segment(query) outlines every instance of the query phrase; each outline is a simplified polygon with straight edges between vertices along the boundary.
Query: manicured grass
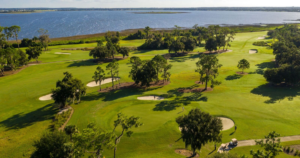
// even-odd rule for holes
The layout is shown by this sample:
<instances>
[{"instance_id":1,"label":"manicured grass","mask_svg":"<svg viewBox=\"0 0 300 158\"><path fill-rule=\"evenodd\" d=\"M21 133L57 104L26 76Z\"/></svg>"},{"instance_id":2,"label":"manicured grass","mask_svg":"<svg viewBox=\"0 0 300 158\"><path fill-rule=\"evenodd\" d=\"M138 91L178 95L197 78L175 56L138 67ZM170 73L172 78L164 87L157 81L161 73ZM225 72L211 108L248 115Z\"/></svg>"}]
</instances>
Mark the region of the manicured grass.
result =
<instances>
[{"instance_id":1,"label":"manicured grass","mask_svg":"<svg viewBox=\"0 0 300 158\"><path fill-rule=\"evenodd\" d=\"M134 89L124 89L107 93L97 93L99 87L87 88L87 95L83 97L80 104L73 105L74 113L68 124L75 124L81 129L91 122L95 122L102 130L110 131L113 127L113 122L119 112L129 115L139 116L145 125L136 129L132 129L134 133L130 138L124 136L118 146L117 157L139 158L162 157L178 158L184 157L173 152L177 148L184 148L184 143L180 139L180 132L174 118L186 114L193 108L198 108L216 116L225 116L234 120L238 128L237 132L231 134L235 129L231 129L223 132L223 142L228 142L233 138L240 140L264 138L263 136L274 130L283 136L300 134L299 127L299 115L300 109L299 88L272 87L267 85L262 73L267 68L273 65L271 61L274 57L272 50L265 47L252 46L252 44L259 37L266 34L266 32L257 32L255 33L238 33L232 45L231 52L218 55L219 60L222 65L218 79L222 84L214 88L213 92L180 94L176 90L181 87L189 87L194 85L195 81L199 80L199 76L195 71L198 54L192 54L184 57L172 58L168 61L173 65L171 72L171 83L167 86L149 89L145 91ZM50 93L51 88L55 88L55 82L63 77L63 72L68 71L85 83L92 81L93 74L97 66L104 68L107 64L96 65L88 61L65 61L31 66L14 75L0 78L0 157L29 157L33 150L32 143L40 137L44 131L48 129L51 124L51 120L58 111L53 105L53 101L38 101L39 97ZM88 51L71 51L72 55L56 55L55 52L66 52L60 48L87 47L97 45L93 44L73 45L49 47L51 51L42 55L40 59L44 62L48 62L68 60L89 59ZM119 61L121 82L133 82L128 76L131 68L128 59ZM152 51L139 51L131 52L131 56L135 55L144 60L151 59L154 55L168 53L168 50L156 50ZM242 76L236 76L238 60L246 58L252 64L250 69L245 71L250 74ZM163 101L141 101L136 98L142 95L160 95L169 93L175 95ZM213 142L203 147L200 153L201 157L205 157L214 149ZM142 44L144 40L120 41L125 46L137 46ZM238 154L249 154L251 147L233 149ZM108 158L112 157L113 150L105 150L104 155ZM185 111L181 113L184 97L188 97L189 102L185 102ZM248 54L249 49L258 49L258 54ZM197 49L193 52L204 51L203 47ZM110 82L102 87L111 86Z\"/></svg>"}]
</instances>

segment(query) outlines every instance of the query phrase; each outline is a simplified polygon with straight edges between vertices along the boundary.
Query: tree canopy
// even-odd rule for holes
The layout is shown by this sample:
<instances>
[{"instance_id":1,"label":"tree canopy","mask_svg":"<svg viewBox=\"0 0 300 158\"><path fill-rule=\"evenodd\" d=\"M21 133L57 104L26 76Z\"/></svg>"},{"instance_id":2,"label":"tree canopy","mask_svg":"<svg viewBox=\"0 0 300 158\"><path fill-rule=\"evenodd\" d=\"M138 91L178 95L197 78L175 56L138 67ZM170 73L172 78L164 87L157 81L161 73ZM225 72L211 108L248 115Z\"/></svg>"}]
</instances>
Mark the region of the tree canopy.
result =
<instances>
[{"instance_id":1,"label":"tree canopy","mask_svg":"<svg viewBox=\"0 0 300 158\"><path fill-rule=\"evenodd\" d=\"M245 59L243 59L239 61L237 67L239 68L237 69L242 69L242 73L244 73L244 69L249 69L250 67L250 63Z\"/></svg>"},{"instance_id":2,"label":"tree canopy","mask_svg":"<svg viewBox=\"0 0 300 158\"><path fill-rule=\"evenodd\" d=\"M215 80L219 73L219 69L223 66L220 64L219 63L216 55L206 55L202 54L199 59L199 60L196 64L197 68L195 71L199 73L200 77L200 82L205 82L205 91L207 88L208 83L210 80L211 84L211 89L212 87L213 89L214 85L218 85L221 83Z\"/></svg>"},{"instance_id":3,"label":"tree canopy","mask_svg":"<svg viewBox=\"0 0 300 158\"><path fill-rule=\"evenodd\" d=\"M203 112L199 109L195 108L197 109L193 109L186 115L180 116L176 118L176 121L181 129L181 137L184 142L186 147L190 146L194 153L197 149L199 150L206 144L213 141L216 142L220 142L222 137L221 133L222 127L222 123L220 119L212 116L207 113Z\"/></svg>"}]
</instances>

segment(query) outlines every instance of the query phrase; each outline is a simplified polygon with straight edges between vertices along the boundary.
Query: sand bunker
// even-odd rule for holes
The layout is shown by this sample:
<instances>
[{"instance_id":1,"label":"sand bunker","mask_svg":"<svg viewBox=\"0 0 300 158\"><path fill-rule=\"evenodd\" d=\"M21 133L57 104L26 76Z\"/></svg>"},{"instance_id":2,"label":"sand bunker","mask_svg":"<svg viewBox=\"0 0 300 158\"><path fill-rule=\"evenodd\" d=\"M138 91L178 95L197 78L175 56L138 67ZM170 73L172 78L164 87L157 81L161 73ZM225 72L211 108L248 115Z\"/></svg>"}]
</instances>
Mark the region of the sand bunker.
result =
<instances>
[{"instance_id":1,"label":"sand bunker","mask_svg":"<svg viewBox=\"0 0 300 158\"><path fill-rule=\"evenodd\" d=\"M249 54L256 54L257 52L257 50L249 50Z\"/></svg>"},{"instance_id":2,"label":"sand bunker","mask_svg":"<svg viewBox=\"0 0 300 158\"><path fill-rule=\"evenodd\" d=\"M264 38L267 36L261 36L263 37L258 37L258 40L266 39Z\"/></svg>"},{"instance_id":3,"label":"sand bunker","mask_svg":"<svg viewBox=\"0 0 300 158\"><path fill-rule=\"evenodd\" d=\"M100 86L100 84L98 81L97 85L95 81L92 82L88 83L87 86L89 87L93 87ZM108 83L111 83L112 82L112 78L109 78L105 79L105 80L101 82L101 85ZM114 78L114 81L117 81L121 78Z\"/></svg>"},{"instance_id":4,"label":"sand bunker","mask_svg":"<svg viewBox=\"0 0 300 158\"><path fill-rule=\"evenodd\" d=\"M49 94L44 96L43 96L39 98L39 100L44 101L51 100L52 99L51 96L53 94Z\"/></svg>"},{"instance_id":5,"label":"sand bunker","mask_svg":"<svg viewBox=\"0 0 300 158\"><path fill-rule=\"evenodd\" d=\"M232 120L228 118L223 117L219 117L217 118L221 119L223 127L222 131L228 130L229 129L233 127L234 127L234 124L233 120ZM180 132L182 129L180 126L179 128Z\"/></svg>"},{"instance_id":6,"label":"sand bunker","mask_svg":"<svg viewBox=\"0 0 300 158\"><path fill-rule=\"evenodd\" d=\"M55 54L62 54L67 55L71 55L71 53L67 53L55 52Z\"/></svg>"},{"instance_id":7,"label":"sand bunker","mask_svg":"<svg viewBox=\"0 0 300 158\"><path fill-rule=\"evenodd\" d=\"M234 123L233 120L232 120L228 118L223 117L219 117L217 118L221 119L223 127L223 130L221 131L227 130L233 127L234 127Z\"/></svg>"},{"instance_id":8,"label":"sand bunker","mask_svg":"<svg viewBox=\"0 0 300 158\"><path fill-rule=\"evenodd\" d=\"M164 100L164 98L163 97L155 96L142 96L144 97L139 97L136 99L141 100Z\"/></svg>"}]
</instances>

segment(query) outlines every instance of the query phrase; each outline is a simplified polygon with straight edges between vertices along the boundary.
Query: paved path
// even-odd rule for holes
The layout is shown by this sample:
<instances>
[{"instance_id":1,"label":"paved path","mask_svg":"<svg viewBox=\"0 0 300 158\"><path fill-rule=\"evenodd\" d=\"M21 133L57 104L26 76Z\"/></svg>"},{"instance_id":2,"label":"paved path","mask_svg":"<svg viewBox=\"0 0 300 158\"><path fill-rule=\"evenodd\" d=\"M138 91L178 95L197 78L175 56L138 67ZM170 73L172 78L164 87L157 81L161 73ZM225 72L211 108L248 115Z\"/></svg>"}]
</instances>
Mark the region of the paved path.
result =
<instances>
[{"instance_id":1,"label":"paved path","mask_svg":"<svg viewBox=\"0 0 300 158\"><path fill-rule=\"evenodd\" d=\"M226 143L226 149L224 151L220 149L222 148L220 147L219 146L218 152L222 153L222 152L231 150L232 149L236 147L251 146L257 145L256 144L256 143L254 139L250 140L246 140L238 141L238 145L236 146L228 146L229 144L230 143ZM285 142L290 141L300 140L300 135L295 135L293 136L279 137L281 142ZM257 139L255 140L259 140L261 139Z\"/></svg>"}]
</instances>

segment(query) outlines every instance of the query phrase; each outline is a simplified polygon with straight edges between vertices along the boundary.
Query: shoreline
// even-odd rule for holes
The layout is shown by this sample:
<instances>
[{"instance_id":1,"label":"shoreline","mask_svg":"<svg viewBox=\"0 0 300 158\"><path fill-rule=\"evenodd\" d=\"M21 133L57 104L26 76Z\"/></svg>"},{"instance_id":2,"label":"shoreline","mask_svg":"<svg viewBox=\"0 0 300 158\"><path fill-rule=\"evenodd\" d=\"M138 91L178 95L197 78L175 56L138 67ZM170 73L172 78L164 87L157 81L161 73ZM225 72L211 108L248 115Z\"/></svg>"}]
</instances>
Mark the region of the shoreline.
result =
<instances>
[{"instance_id":1,"label":"shoreline","mask_svg":"<svg viewBox=\"0 0 300 158\"><path fill-rule=\"evenodd\" d=\"M245 27L261 27L261 28L265 27L266 29L269 27L279 27L284 25L285 24L300 24L300 20L299 22L292 23L288 23L282 22L284 23L270 24L266 23L250 24L237 24L239 25L231 24L207 24L201 27L207 27L211 25L219 25L222 27L238 28ZM97 38L105 36L106 32L100 32L102 33L86 34L82 35L78 35L62 37L58 37L50 38L52 42L63 41L82 40L93 38ZM109 31L113 33L118 32L120 33L120 36L127 36L130 34L135 33L139 30L144 30L144 28L136 28L132 29L127 29L119 31ZM158 33L168 32L172 32L175 28L152 28L151 31ZM181 30L185 31L190 29L194 29L191 27L182 27ZM16 43L16 41L14 40L10 40L9 43ZM18 42L21 42L22 39L19 39ZM257 31L252 31L255 32L259 32Z\"/></svg>"},{"instance_id":2,"label":"shoreline","mask_svg":"<svg viewBox=\"0 0 300 158\"><path fill-rule=\"evenodd\" d=\"M240 24L236 25L232 24L217 24L220 25L222 27L244 27L271 27L282 26L285 24L300 24L300 22L298 23L286 23L282 22L284 23L270 24L266 23L250 24ZM106 32L100 32L102 33L87 34L83 35L79 35L63 37L59 37L51 38L52 41L69 40L78 40L90 38L99 37L104 36ZM132 33L136 33L138 30L142 30L145 28L135 28L133 29L127 29L119 31L109 31L113 33L118 32L119 32L121 36L127 36ZM151 31L158 32L170 32L174 30L176 28L152 28ZM193 28L192 27L183 27L180 29L185 31ZM207 27L215 24L207 24L203 26L201 27Z\"/></svg>"}]
</instances>

